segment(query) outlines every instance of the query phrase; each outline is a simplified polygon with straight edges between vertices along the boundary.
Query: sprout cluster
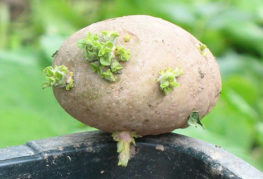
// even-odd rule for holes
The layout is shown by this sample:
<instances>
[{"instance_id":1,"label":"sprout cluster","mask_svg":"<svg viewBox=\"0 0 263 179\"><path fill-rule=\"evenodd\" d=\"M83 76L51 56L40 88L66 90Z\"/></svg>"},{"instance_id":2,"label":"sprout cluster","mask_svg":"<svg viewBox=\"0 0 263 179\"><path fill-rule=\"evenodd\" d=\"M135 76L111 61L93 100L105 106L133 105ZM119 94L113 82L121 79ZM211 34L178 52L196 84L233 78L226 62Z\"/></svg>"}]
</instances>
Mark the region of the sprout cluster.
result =
<instances>
[{"instance_id":1,"label":"sprout cluster","mask_svg":"<svg viewBox=\"0 0 263 179\"><path fill-rule=\"evenodd\" d=\"M116 132L112 134L114 140L117 141L117 151L119 154L119 159L118 166L126 167L131 156L130 150L130 146L131 142L134 146L136 145L135 140L135 138L141 137L136 134L137 133L124 131L122 132Z\"/></svg>"},{"instance_id":2,"label":"sprout cluster","mask_svg":"<svg viewBox=\"0 0 263 179\"><path fill-rule=\"evenodd\" d=\"M124 38L125 43L126 42L129 42L131 38L131 36L130 35L126 35Z\"/></svg>"},{"instance_id":3,"label":"sprout cluster","mask_svg":"<svg viewBox=\"0 0 263 179\"><path fill-rule=\"evenodd\" d=\"M46 67L43 71L43 72L46 77L46 82L43 83L43 88L50 87L66 87L66 90L70 90L74 85L74 81L73 79L74 73L69 71L67 67L63 65L59 65L61 66L53 66L55 67L50 66Z\"/></svg>"},{"instance_id":4,"label":"sprout cluster","mask_svg":"<svg viewBox=\"0 0 263 179\"><path fill-rule=\"evenodd\" d=\"M193 112L189 115L188 120L188 122L187 120L188 125L195 126L193 127L201 126L203 129L204 127L202 123L201 124L200 116L199 112Z\"/></svg>"},{"instance_id":5,"label":"sprout cluster","mask_svg":"<svg viewBox=\"0 0 263 179\"><path fill-rule=\"evenodd\" d=\"M176 80L176 78L183 74L183 70L182 69L177 67L176 69L168 68L166 70L162 70L159 72L160 76L157 81L160 82L160 88L164 93L166 95L170 92L172 92L173 91L175 87L179 86L179 84Z\"/></svg>"},{"instance_id":6,"label":"sprout cluster","mask_svg":"<svg viewBox=\"0 0 263 179\"><path fill-rule=\"evenodd\" d=\"M207 54L207 46L204 44L201 43L197 45L198 48L201 54L201 55L205 57Z\"/></svg>"},{"instance_id":7,"label":"sprout cluster","mask_svg":"<svg viewBox=\"0 0 263 179\"><path fill-rule=\"evenodd\" d=\"M86 38L79 41L78 43L79 47L85 49L85 60L89 62L91 67L93 71L99 74L104 79L112 82L116 81L116 77L115 76L116 74L120 74L123 68L120 62L125 62L129 60L130 58L130 50L124 48L124 47L116 45L116 40L119 35L117 32L113 32L103 31L100 36L97 34L88 33Z\"/></svg>"}]
</instances>

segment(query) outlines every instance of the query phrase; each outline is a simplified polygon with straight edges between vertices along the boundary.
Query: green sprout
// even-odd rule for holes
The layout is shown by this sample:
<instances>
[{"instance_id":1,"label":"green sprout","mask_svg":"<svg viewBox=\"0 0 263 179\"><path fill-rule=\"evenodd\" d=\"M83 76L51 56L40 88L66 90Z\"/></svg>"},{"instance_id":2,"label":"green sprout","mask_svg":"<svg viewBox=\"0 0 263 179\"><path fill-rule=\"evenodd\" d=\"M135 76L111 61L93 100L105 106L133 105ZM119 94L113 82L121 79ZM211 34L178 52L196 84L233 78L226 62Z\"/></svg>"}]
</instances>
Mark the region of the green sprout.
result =
<instances>
[{"instance_id":1,"label":"green sprout","mask_svg":"<svg viewBox=\"0 0 263 179\"><path fill-rule=\"evenodd\" d=\"M106 71L101 73L102 78L103 78L109 81L113 82L117 81L116 80L113 74L109 68L107 71L106 69Z\"/></svg>"},{"instance_id":2,"label":"green sprout","mask_svg":"<svg viewBox=\"0 0 263 179\"><path fill-rule=\"evenodd\" d=\"M102 31L100 35L96 34L93 34L89 32L88 33L86 38L81 40L78 42L78 46L83 49L85 49L85 60L89 62L91 67L93 71L99 74L102 78L111 82L115 82L117 78L113 75L120 74L123 68L120 62L124 62L129 61L130 57L130 50L124 48L124 47L120 46L116 46L116 41L118 36L120 35L116 32Z\"/></svg>"},{"instance_id":3,"label":"green sprout","mask_svg":"<svg viewBox=\"0 0 263 179\"><path fill-rule=\"evenodd\" d=\"M61 87L66 87L66 90L70 90L73 86L74 88L74 81L73 79L74 73L69 71L67 67L63 65L59 65L61 66L53 66L55 67L50 66L46 67L43 71L43 72L46 77L46 82L44 82L42 88L53 87L58 87L63 88Z\"/></svg>"},{"instance_id":4,"label":"green sprout","mask_svg":"<svg viewBox=\"0 0 263 179\"><path fill-rule=\"evenodd\" d=\"M202 56L203 54L204 58L207 54L207 46L204 44L201 43L197 45L198 48Z\"/></svg>"},{"instance_id":5,"label":"green sprout","mask_svg":"<svg viewBox=\"0 0 263 179\"><path fill-rule=\"evenodd\" d=\"M120 47L122 46L117 46L115 50L115 53L117 57L119 60L120 61L128 61L130 58L130 51L125 49L126 48Z\"/></svg>"},{"instance_id":6,"label":"green sprout","mask_svg":"<svg viewBox=\"0 0 263 179\"><path fill-rule=\"evenodd\" d=\"M188 122L187 120L188 125L195 126L193 127L202 126L200 127L204 128L202 122L201 124L200 116L199 112L192 112L188 118Z\"/></svg>"},{"instance_id":7,"label":"green sprout","mask_svg":"<svg viewBox=\"0 0 263 179\"><path fill-rule=\"evenodd\" d=\"M125 43L126 42L129 42L131 38L131 36L130 35L126 35L124 38Z\"/></svg>"},{"instance_id":8,"label":"green sprout","mask_svg":"<svg viewBox=\"0 0 263 179\"><path fill-rule=\"evenodd\" d=\"M114 73L120 73L123 68L117 60L116 60L112 62L111 67L111 71Z\"/></svg>"},{"instance_id":9,"label":"green sprout","mask_svg":"<svg viewBox=\"0 0 263 179\"><path fill-rule=\"evenodd\" d=\"M176 69L168 68L166 70L162 70L159 72L160 76L157 81L160 82L160 88L164 93L166 95L174 90L174 88L179 86L179 83L175 79L184 73L182 69L177 67Z\"/></svg>"},{"instance_id":10,"label":"green sprout","mask_svg":"<svg viewBox=\"0 0 263 179\"><path fill-rule=\"evenodd\" d=\"M119 159L118 166L126 167L131 156L130 151L130 146L131 142L134 146L136 145L134 137L135 138L141 137L132 132L122 131L124 132L116 132L112 134L114 140L117 141L117 151L119 154Z\"/></svg>"}]
</instances>

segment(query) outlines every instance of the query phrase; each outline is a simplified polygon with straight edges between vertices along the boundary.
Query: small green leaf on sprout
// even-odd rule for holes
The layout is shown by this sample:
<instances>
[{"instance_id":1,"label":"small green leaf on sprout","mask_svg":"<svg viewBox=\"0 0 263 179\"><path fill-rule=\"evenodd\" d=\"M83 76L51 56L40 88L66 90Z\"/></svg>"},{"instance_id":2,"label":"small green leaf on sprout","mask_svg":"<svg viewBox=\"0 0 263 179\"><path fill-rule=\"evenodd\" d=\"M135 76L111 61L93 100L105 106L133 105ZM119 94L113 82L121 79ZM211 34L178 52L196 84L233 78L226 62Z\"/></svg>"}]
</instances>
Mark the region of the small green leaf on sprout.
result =
<instances>
[{"instance_id":1,"label":"small green leaf on sprout","mask_svg":"<svg viewBox=\"0 0 263 179\"><path fill-rule=\"evenodd\" d=\"M124 40L125 42L129 42L131 38L131 36L127 34L124 38Z\"/></svg>"},{"instance_id":2,"label":"small green leaf on sprout","mask_svg":"<svg viewBox=\"0 0 263 179\"><path fill-rule=\"evenodd\" d=\"M130 50L128 50L120 46L117 46L115 50L115 53L119 61L128 61L130 58Z\"/></svg>"},{"instance_id":3,"label":"small green leaf on sprout","mask_svg":"<svg viewBox=\"0 0 263 179\"><path fill-rule=\"evenodd\" d=\"M112 60L111 56L107 55L105 55L99 58L101 59L99 61L102 66L110 66Z\"/></svg>"},{"instance_id":4,"label":"small green leaf on sprout","mask_svg":"<svg viewBox=\"0 0 263 179\"><path fill-rule=\"evenodd\" d=\"M123 68L121 64L116 60L114 60L111 65L111 71L114 73L120 73L120 72Z\"/></svg>"},{"instance_id":5,"label":"small green leaf on sprout","mask_svg":"<svg viewBox=\"0 0 263 179\"><path fill-rule=\"evenodd\" d=\"M176 78L183 74L183 70L179 67L175 68L177 69L167 68L166 70L162 70L159 72L160 76L157 81L160 82L160 88L164 93L166 95L174 90L174 88L179 86L179 84L176 80Z\"/></svg>"},{"instance_id":6,"label":"small green leaf on sprout","mask_svg":"<svg viewBox=\"0 0 263 179\"><path fill-rule=\"evenodd\" d=\"M119 35L117 32L101 31L101 35L95 34L93 34L89 32L86 38L79 41L78 44L79 47L85 49L85 57L86 61L90 62L90 65L93 71L97 73L104 79L112 82L116 81L115 78L114 74L121 74L121 71L123 68L120 62L124 62L129 60L130 58L130 51L121 46L116 46L116 40ZM108 70L104 71L104 69L105 68Z\"/></svg>"},{"instance_id":7,"label":"small green leaf on sprout","mask_svg":"<svg viewBox=\"0 0 263 179\"><path fill-rule=\"evenodd\" d=\"M141 137L135 134L137 133L124 131L122 132L116 132L112 134L114 140L118 142L117 145L117 151L119 154L119 159L118 166L126 167L131 156L130 153L130 144L131 142L134 146L136 145L134 137L135 138Z\"/></svg>"},{"instance_id":8,"label":"small green leaf on sprout","mask_svg":"<svg viewBox=\"0 0 263 179\"><path fill-rule=\"evenodd\" d=\"M205 44L199 43L197 46L201 54L201 55L206 56L207 54L207 46Z\"/></svg>"},{"instance_id":9,"label":"small green leaf on sprout","mask_svg":"<svg viewBox=\"0 0 263 179\"><path fill-rule=\"evenodd\" d=\"M93 72L95 72L99 74L101 74L103 71L104 66L102 66L98 63L100 62L94 62L90 63L90 64L92 68Z\"/></svg>"},{"instance_id":10,"label":"small green leaf on sprout","mask_svg":"<svg viewBox=\"0 0 263 179\"><path fill-rule=\"evenodd\" d=\"M192 112L189 117L187 122L189 126L190 125L195 127L200 126L203 128L204 128L203 125L200 120L200 116L199 112Z\"/></svg>"},{"instance_id":11,"label":"small green leaf on sprout","mask_svg":"<svg viewBox=\"0 0 263 179\"><path fill-rule=\"evenodd\" d=\"M63 65L59 65L61 66L53 66L55 67L50 66L46 67L43 71L43 72L46 77L46 82L43 83L43 88L52 87L66 87L66 90L70 90L74 85L74 81L73 79L74 73L69 71L67 67Z\"/></svg>"},{"instance_id":12,"label":"small green leaf on sprout","mask_svg":"<svg viewBox=\"0 0 263 179\"><path fill-rule=\"evenodd\" d=\"M113 74L109 68L107 71L106 69L106 71L101 73L101 76L105 79L111 82L115 82L116 80Z\"/></svg>"},{"instance_id":13,"label":"small green leaf on sprout","mask_svg":"<svg viewBox=\"0 0 263 179\"><path fill-rule=\"evenodd\" d=\"M110 41L111 41L115 43L116 38L119 37L119 34L116 32L102 31L102 37L105 42Z\"/></svg>"}]
</instances>

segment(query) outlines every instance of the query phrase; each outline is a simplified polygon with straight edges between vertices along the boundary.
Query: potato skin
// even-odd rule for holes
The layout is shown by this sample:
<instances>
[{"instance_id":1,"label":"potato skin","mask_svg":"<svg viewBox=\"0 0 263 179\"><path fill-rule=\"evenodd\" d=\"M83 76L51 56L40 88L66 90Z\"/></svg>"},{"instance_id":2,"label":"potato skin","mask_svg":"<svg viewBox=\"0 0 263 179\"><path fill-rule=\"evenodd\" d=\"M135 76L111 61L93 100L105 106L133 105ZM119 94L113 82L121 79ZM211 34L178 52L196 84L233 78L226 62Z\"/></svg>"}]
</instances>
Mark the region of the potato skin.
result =
<instances>
[{"instance_id":1,"label":"potato skin","mask_svg":"<svg viewBox=\"0 0 263 179\"><path fill-rule=\"evenodd\" d=\"M197 47L200 42L189 33L177 26L162 19L143 15L135 15L111 19L93 24L75 33L68 39L64 43L55 57L54 65L64 65L74 72L75 87L68 91L62 88L53 88L55 96L62 107L75 118L90 126L100 129L107 132L126 131L134 131L139 135L155 135L169 132L177 128L187 127L187 120L192 111L198 111L202 117L209 113L215 105L219 97L221 90L221 77L219 67L215 58L209 50L206 56L202 55ZM123 63L124 68L118 82L111 83L101 78L98 74L93 72L88 62L84 60L84 51L77 46L78 41L86 37L87 32L98 33L104 30L111 31L116 31L120 34L117 44L121 45L131 50L131 57L130 61ZM168 67L175 68L180 65L185 73L176 80L181 84L175 90L167 95L164 95L160 89L157 80L160 71ZM125 42L124 37L128 34L132 37L129 42Z\"/></svg>"}]
</instances>

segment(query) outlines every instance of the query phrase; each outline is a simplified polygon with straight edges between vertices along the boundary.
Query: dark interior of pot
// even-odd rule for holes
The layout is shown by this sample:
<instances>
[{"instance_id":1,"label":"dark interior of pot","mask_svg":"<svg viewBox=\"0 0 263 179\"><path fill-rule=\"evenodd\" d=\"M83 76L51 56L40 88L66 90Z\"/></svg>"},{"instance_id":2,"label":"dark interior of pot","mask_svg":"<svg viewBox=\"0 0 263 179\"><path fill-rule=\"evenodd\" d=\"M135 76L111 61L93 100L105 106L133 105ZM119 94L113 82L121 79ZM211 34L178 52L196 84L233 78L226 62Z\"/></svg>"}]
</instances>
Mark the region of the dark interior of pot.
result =
<instances>
[{"instance_id":1,"label":"dark interior of pot","mask_svg":"<svg viewBox=\"0 0 263 179\"><path fill-rule=\"evenodd\" d=\"M258 178L263 177L262 173L245 162L220 148L210 144L184 136L175 134L168 134L157 136L150 136L137 139L137 144L132 158L129 162L127 167L121 167L117 166L118 160L118 155L116 151L116 144L112 139L110 134L99 132L88 132L36 141L28 142L25 146L20 146L0 149L0 178L97 178L159 178L247 178Z\"/></svg>"}]
</instances>

